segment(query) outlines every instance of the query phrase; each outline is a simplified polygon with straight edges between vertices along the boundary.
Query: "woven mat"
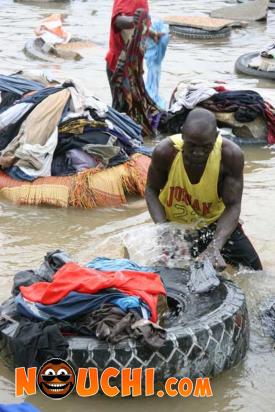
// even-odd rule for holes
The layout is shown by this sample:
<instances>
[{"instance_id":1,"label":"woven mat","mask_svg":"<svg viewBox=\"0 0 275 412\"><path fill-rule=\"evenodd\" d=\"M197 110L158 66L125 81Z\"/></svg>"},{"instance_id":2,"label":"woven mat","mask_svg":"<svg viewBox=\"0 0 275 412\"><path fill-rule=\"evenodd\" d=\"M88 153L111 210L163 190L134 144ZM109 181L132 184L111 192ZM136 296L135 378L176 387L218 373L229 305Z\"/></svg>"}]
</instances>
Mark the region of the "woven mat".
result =
<instances>
[{"instance_id":1,"label":"woven mat","mask_svg":"<svg viewBox=\"0 0 275 412\"><path fill-rule=\"evenodd\" d=\"M171 25L178 25L188 27L197 28L210 31L217 31L221 29L234 23L232 20L211 18L207 16L168 16L163 20L167 23Z\"/></svg>"}]
</instances>

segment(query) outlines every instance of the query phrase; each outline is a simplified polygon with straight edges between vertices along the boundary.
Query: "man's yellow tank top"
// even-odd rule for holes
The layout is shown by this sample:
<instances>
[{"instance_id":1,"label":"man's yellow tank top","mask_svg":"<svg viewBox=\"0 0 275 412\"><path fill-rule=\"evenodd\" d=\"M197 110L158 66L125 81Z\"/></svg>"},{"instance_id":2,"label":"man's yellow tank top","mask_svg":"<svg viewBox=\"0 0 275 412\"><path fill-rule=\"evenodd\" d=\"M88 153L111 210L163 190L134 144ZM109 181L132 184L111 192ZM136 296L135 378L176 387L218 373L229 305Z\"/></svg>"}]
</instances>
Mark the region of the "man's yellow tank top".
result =
<instances>
[{"instance_id":1,"label":"man's yellow tank top","mask_svg":"<svg viewBox=\"0 0 275 412\"><path fill-rule=\"evenodd\" d=\"M218 195L218 182L220 167L221 157L222 137L219 135L216 140L214 147L209 156L203 173L200 180L197 184L192 184L189 179L185 169L182 156L184 148L184 142L181 135L175 135L170 137L174 145L178 152L172 164L168 177L167 183L159 195L159 199L165 210L166 216L168 220L190 225L194 225L197 229L217 221L223 212L225 207L223 201Z\"/></svg>"}]
</instances>

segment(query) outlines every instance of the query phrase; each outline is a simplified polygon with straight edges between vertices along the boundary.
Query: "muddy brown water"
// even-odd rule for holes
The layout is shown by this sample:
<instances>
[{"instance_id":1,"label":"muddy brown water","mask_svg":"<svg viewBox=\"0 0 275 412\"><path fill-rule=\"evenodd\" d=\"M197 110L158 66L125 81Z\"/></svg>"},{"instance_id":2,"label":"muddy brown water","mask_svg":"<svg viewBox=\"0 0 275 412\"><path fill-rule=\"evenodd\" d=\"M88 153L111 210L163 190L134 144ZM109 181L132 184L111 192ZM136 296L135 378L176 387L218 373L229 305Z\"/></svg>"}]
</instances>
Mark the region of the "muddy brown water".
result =
<instances>
[{"instance_id":1,"label":"muddy brown water","mask_svg":"<svg viewBox=\"0 0 275 412\"><path fill-rule=\"evenodd\" d=\"M213 397L208 399L178 398L109 399L102 397L83 399L74 395L57 403L38 394L27 399L45 412L50 412L54 408L67 412L94 410L101 411L141 410L152 411L157 407L159 411L204 411L219 412L244 411L267 412L275 411L275 393L274 389L275 367L274 342L264 336L258 318L259 308L262 302L275 293L275 231L274 216L275 194L275 148L243 147L246 161L244 194L241 217L246 231L254 243L263 261L264 271L257 273L242 271L228 275L246 292L251 322L251 340L246 359L236 367L212 380ZM110 95L106 78L104 57L107 47L112 0L77 0L63 3L31 2L18 3L11 0L0 0L0 45L1 73L8 74L23 68L48 72L59 78L77 78L84 82L89 92L110 103ZM134 226L151 224L144 200L131 199L129 205L116 209L87 210L44 208L17 206L0 197L0 286L0 301L9 297L13 274L18 270L37 266L47 251L59 248L66 250L82 263L98 255L105 255L111 257L121 256L121 244L107 241L113 234ZM273 41L275 34L275 13L269 10L267 22L252 23L245 29L234 29L230 38L216 41L193 41L172 37L163 66L161 90L163 96L168 100L173 89L180 80L188 81L198 79L207 81L224 80L232 87L256 88L269 97L274 96L274 82L235 75L234 62L241 53L257 50ZM86 36L99 45L89 52L81 62L65 62L61 65L48 64L28 59L22 51L25 41L32 37L32 31L38 21L53 12L61 12L67 15L66 26L75 36ZM151 16L162 17L168 14L202 14L227 3L217 0L207 1L151 0ZM20 402L14 396L14 373L0 363L0 402Z\"/></svg>"}]
</instances>

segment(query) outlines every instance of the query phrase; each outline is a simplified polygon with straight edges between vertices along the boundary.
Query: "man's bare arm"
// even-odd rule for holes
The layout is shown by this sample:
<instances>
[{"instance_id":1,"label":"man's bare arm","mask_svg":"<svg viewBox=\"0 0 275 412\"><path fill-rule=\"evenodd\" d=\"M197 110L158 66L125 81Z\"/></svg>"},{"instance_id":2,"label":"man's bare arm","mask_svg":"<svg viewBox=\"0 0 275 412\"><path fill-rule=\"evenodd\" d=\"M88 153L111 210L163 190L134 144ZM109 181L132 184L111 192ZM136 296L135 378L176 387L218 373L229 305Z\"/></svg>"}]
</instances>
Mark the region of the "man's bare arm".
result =
<instances>
[{"instance_id":1,"label":"man's bare arm","mask_svg":"<svg viewBox=\"0 0 275 412\"><path fill-rule=\"evenodd\" d=\"M165 184L167 180L169 167L171 160L172 151L173 151L171 143L169 139L164 139L154 150L150 167L148 172L145 196L149 212L152 218L155 223L163 223L167 221L165 211L159 199L159 195Z\"/></svg>"},{"instance_id":2,"label":"man's bare arm","mask_svg":"<svg viewBox=\"0 0 275 412\"><path fill-rule=\"evenodd\" d=\"M224 157L225 177L222 185L221 194L222 199L225 206L225 210L219 219L217 225L214 238L215 243L220 251L228 239L237 226L241 210L241 202L243 190L243 177L244 159L243 154L239 148L235 145L229 148L229 153L225 152Z\"/></svg>"}]
</instances>

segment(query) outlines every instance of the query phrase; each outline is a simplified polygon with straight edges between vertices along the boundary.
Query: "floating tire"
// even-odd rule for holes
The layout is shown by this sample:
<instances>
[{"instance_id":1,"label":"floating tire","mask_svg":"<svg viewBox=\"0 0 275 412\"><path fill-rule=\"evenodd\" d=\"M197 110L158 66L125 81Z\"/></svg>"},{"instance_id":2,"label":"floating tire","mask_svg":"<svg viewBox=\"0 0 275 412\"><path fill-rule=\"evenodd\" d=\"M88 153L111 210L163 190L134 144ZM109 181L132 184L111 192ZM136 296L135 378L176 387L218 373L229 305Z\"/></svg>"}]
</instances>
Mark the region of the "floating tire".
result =
<instances>
[{"instance_id":1,"label":"floating tire","mask_svg":"<svg viewBox=\"0 0 275 412\"><path fill-rule=\"evenodd\" d=\"M137 341L129 340L120 343L115 346L91 337L66 337L69 345L67 360L77 372L78 368L86 368L93 367L98 368L99 374L108 367L114 367L120 370L124 368L154 368L156 383L164 382L168 377L174 376L178 378L187 377L194 379L198 377L211 377L217 375L224 370L232 367L244 358L248 347L249 335L249 322L244 293L233 282L221 279L220 285L212 291L205 294L196 295L189 292L187 286L189 276L180 269L161 269L160 273L167 289L170 313L165 326L167 333L166 343L161 349L154 351L146 347ZM9 366L13 368L19 365L14 365L14 335L19 324L15 322L4 326L0 332L1 352L1 357L6 360ZM47 356L40 352L38 357L46 362ZM119 376L112 383L120 386Z\"/></svg>"},{"instance_id":2,"label":"floating tire","mask_svg":"<svg viewBox=\"0 0 275 412\"><path fill-rule=\"evenodd\" d=\"M258 52L250 52L252 53L247 53L240 56L237 60L235 64L235 70L237 73L244 74L254 77L261 78L274 80L275 78L275 71L269 72L255 69L248 66L249 62L260 55Z\"/></svg>"},{"instance_id":3,"label":"floating tire","mask_svg":"<svg viewBox=\"0 0 275 412\"><path fill-rule=\"evenodd\" d=\"M183 37L195 39L214 39L225 38L229 36L231 32L231 28L229 27L225 27L217 31L212 31L194 28L177 25L170 25L170 31L175 34Z\"/></svg>"},{"instance_id":4,"label":"floating tire","mask_svg":"<svg viewBox=\"0 0 275 412\"><path fill-rule=\"evenodd\" d=\"M42 50L43 41L39 38L35 38L37 39L32 39L26 42L26 43L23 50L27 56L33 59L53 63L61 63L64 61L53 54L47 53Z\"/></svg>"}]
</instances>

